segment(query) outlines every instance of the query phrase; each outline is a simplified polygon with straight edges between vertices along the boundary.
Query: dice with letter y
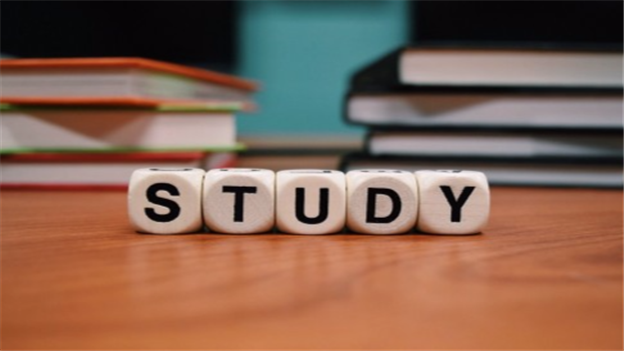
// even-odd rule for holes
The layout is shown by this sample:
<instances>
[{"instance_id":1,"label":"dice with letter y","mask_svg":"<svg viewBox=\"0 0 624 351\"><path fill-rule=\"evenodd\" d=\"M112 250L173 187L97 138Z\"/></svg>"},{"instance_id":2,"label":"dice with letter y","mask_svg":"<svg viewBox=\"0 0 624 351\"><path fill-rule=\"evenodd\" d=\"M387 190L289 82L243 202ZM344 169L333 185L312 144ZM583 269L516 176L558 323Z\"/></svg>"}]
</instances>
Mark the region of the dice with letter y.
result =
<instances>
[{"instance_id":1,"label":"dice with letter y","mask_svg":"<svg viewBox=\"0 0 624 351\"><path fill-rule=\"evenodd\" d=\"M276 173L276 221L277 227L280 231L293 234L327 234L336 233L342 230L345 224L346 214L346 184L344 172L330 170L286 170Z\"/></svg>"},{"instance_id":2,"label":"dice with letter y","mask_svg":"<svg viewBox=\"0 0 624 351\"><path fill-rule=\"evenodd\" d=\"M155 234L175 234L195 232L202 228L201 200L201 189L205 171L200 169L190 168L144 168L134 171L130 180L128 192L128 209L131 225L139 232Z\"/></svg>"},{"instance_id":3,"label":"dice with letter y","mask_svg":"<svg viewBox=\"0 0 624 351\"><path fill-rule=\"evenodd\" d=\"M275 175L273 171L262 169L227 168L209 170L204 179L203 194L203 210L204 222L209 229L215 232L235 234L262 233L272 230L274 222Z\"/></svg>"},{"instance_id":4,"label":"dice with letter y","mask_svg":"<svg viewBox=\"0 0 624 351\"><path fill-rule=\"evenodd\" d=\"M453 170L442 170L440 171L419 171L415 172L419 188L420 208L417 229L422 232L436 234L475 234L481 232L487 223L490 209L490 194L488 182L486 177L482 172Z\"/></svg>"},{"instance_id":5,"label":"dice with letter y","mask_svg":"<svg viewBox=\"0 0 624 351\"><path fill-rule=\"evenodd\" d=\"M368 234L399 234L408 232L414 228L418 213L418 193L416 179L411 172L396 170L372 170L355 170L347 173L347 226L352 232Z\"/></svg>"}]
</instances>

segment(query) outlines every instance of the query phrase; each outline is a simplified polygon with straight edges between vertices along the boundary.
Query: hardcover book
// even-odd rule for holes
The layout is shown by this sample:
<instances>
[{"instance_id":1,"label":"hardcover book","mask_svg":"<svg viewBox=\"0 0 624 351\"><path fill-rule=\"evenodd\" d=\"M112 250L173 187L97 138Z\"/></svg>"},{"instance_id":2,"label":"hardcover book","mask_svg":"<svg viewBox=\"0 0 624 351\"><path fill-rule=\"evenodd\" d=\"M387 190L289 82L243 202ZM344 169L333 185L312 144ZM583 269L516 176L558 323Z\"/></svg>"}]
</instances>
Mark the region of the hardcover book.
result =
<instances>
[{"instance_id":1,"label":"hardcover book","mask_svg":"<svg viewBox=\"0 0 624 351\"><path fill-rule=\"evenodd\" d=\"M87 189L126 189L128 182L133 171L139 168L185 168L189 167L207 169L235 166L236 153L218 152L211 153L199 152L171 152L151 153L135 152L133 153L104 153L96 154L74 153L37 153L4 155L0 156L1 165L0 172L0 189L49 189L53 190L66 189L78 190Z\"/></svg>"},{"instance_id":2,"label":"hardcover book","mask_svg":"<svg viewBox=\"0 0 624 351\"><path fill-rule=\"evenodd\" d=\"M615 164L612 159L605 160L599 159L588 160L584 159L572 160L554 160L550 158L520 158L506 157L502 158L482 157L438 157L374 156L361 153L355 153L344 156L341 162L340 169L344 171L359 169L398 169L411 171L424 170L458 169L480 171L486 174L491 185L538 186L622 188L624 176L622 166L622 158Z\"/></svg>"},{"instance_id":3,"label":"hardcover book","mask_svg":"<svg viewBox=\"0 0 624 351\"><path fill-rule=\"evenodd\" d=\"M257 84L251 81L228 75L206 70L141 58L65 58L63 59L9 59L0 61L0 71L1 85L3 93L0 102L16 104L108 104L119 105L156 106L166 102L212 102L241 103L247 110L255 107L251 95L257 88Z\"/></svg>"},{"instance_id":4,"label":"hardcover book","mask_svg":"<svg viewBox=\"0 0 624 351\"><path fill-rule=\"evenodd\" d=\"M368 135L366 146L367 151L373 156L435 156L456 157L539 158L566 159L577 161L581 159L600 159L606 161L611 159L613 163L620 163L624 156L622 135L621 131L612 133L560 132L505 132L437 131L433 132L396 130L395 131L373 130Z\"/></svg>"},{"instance_id":5,"label":"hardcover book","mask_svg":"<svg viewBox=\"0 0 624 351\"><path fill-rule=\"evenodd\" d=\"M355 124L382 127L411 127L421 129L531 129L613 131L621 131L623 127L622 115L623 111L622 90L553 90L511 91L470 88L453 89L435 88L424 88L420 91L375 93L353 93L346 97L343 115L347 122Z\"/></svg>"},{"instance_id":6,"label":"hardcover book","mask_svg":"<svg viewBox=\"0 0 624 351\"><path fill-rule=\"evenodd\" d=\"M351 81L352 89L358 91L383 91L400 87L404 89L415 87L440 86L458 87L571 88L602 88L623 89L623 57L621 48L607 45L599 46L587 46L576 49L565 47L560 49L549 47L488 46L487 44L478 44L474 46L455 46L447 44L428 44L401 48L356 72Z\"/></svg>"},{"instance_id":7,"label":"hardcover book","mask_svg":"<svg viewBox=\"0 0 624 351\"><path fill-rule=\"evenodd\" d=\"M41 151L72 152L149 151L233 151L241 149L242 145L236 142L236 125L232 109L187 105L161 106L157 108L99 108L19 107L5 106L0 106L1 115L0 124L0 153L17 153Z\"/></svg>"}]
</instances>

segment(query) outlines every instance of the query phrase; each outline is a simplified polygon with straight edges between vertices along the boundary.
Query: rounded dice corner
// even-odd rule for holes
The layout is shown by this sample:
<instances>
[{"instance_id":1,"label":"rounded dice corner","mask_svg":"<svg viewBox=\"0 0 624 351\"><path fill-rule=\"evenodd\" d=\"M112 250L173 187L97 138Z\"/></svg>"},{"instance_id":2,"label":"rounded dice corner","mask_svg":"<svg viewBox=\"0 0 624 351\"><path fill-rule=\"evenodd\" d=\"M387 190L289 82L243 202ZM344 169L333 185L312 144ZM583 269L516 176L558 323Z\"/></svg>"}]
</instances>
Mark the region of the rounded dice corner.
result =
<instances>
[{"instance_id":1,"label":"rounded dice corner","mask_svg":"<svg viewBox=\"0 0 624 351\"><path fill-rule=\"evenodd\" d=\"M361 170L345 173L333 170L295 169L276 172L264 169L248 168L225 168L206 171L198 169L166 169L145 168L134 171L128 189L128 211L132 227L136 232L155 234L179 234L199 232L205 224L207 231L231 234L267 233L274 231L295 234L330 234L342 232L346 227L351 232L363 234L403 234L413 232L454 235L482 233L489 219L490 193L486 176L482 172L454 170L442 170L410 172L401 170Z\"/></svg>"}]
</instances>

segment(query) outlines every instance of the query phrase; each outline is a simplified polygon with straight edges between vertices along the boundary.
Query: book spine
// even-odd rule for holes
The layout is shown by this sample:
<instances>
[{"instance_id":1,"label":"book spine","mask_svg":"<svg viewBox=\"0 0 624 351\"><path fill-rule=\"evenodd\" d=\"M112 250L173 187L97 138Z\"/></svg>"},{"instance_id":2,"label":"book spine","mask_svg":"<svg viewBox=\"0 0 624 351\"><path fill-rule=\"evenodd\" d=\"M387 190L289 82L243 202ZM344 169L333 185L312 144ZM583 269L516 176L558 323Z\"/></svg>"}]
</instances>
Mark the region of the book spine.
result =
<instances>
[{"instance_id":1,"label":"book spine","mask_svg":"<svg viewBox=\"0 0 624 351\"><path fill-rule=\"evenodd\" d=\"M353 76L350 83L352 90L365 91L377 91L400 86L399 73L399 60L403 52L402 47L377 61L356 72Z\"/></svg>"},{"instance_id":2,"label":"book spine","mask_svg":"<svg viewBox=\"0 0 624 351\"><path fill-rule=\"evenodd\" d=\"M579 125L567 123L528 125L523 121L516 124L504 123L485 123L468 119L454 122L434 123L430 120L422 124L417 115L409 123L380 119L363 121L351 114L350 105L353 99L364 97L373 97L373 98L390 96L406 97L434 95L444 96L448 94L465 96L493 94L491 96L529 97L533 96L567 98L610 97L621 98L624 90L619 88L560 88L544 87L532 89L522 88L500 88L454 87L439 86L431 87L410 87L406 86L396 87L383 91L363 91L353 87L346 93L342 101L342 118L347 124L372 128L380 130L421 130L434 131L438 130L459 131L513 131L517 132L536 131L565 131L590 130L594 132L613 132L622 133L622 125Z\"/></svg>"},{"instance_id":3,"label":"book spine","mask_svg":"<svg viewBox=\"0 0 624 351\"><path fill-rule=\"evenodd\" d=\"M385 86L381 84L366 86L357 86L352 84L347 96L364 95L384 95L407 94L496 94L523 95L560 95L579 96L594 95L598 96L609 95L624 95L624 89L613 87L563 87L537 86L533 87L527 86L466 86L432 85L425 86L413 85L401 85L397 83L390 83Z\"/></svg>"}]
</instances>

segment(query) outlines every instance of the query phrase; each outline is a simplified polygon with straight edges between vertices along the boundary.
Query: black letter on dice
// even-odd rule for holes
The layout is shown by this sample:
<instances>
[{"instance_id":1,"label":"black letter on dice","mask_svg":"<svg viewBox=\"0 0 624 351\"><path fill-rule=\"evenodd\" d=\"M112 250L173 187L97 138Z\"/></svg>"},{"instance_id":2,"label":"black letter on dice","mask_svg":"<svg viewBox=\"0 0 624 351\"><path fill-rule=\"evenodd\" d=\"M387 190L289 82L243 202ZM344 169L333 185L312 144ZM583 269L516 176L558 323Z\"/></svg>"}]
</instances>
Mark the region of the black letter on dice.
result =
<instances>
[{"instance_id":1,"label":"black letter on dice","mask_svg":"<svg viewBox=\"0 0 624 351\"><path fill-rule=\"evenodd\" d=\"M401 211L402 205L399 195L393 190L385 188L368 188L367 200L366 221L368 223L389 223L395 220L399 215ZM377 195L384 195L389 197L392 202L392 209L389 215L382 217L375 217L376 205L376 199Z\"/></svg>"},{"instance_id":2,"label":"black letter on dice","mask_svg":"<svg viewBox=\"0 0 624 351\"><path fill-rule=\"evenodd\" d=\"M448 186L440 186L440 188L444 194L446 199L451 207L451 222L461 222L461 209L475 188L471 186L464 187L458 199L455 199L452 189Z\"/></svg>"},{"instance_id":3,"label":"black letter on dice","mask_svg":"<svg viewBox=\"0 0 624 351\"><path fill-rule=\"evenodd\" d=\"M315 218L307 217L304 212L305 204L305 189L300 187L296 188L296 189L295 199L296 215L297 219L303 223L310 224L317 224L321 223L326 220L328 216L329 198L329 188L320 188L319 213Z\"/></svg>"},{"instance_id":4,"label":"black letter on dice","mask_svg":"<svg viewBox=\"0 0 624 351\"><path fill-rule=\"evenodd\" d=\"M254 194L257 193L257 187L233 186L223 186L222 191L225 193L235 193L234 206L234 213L233 222L243 222L244 220L243 212L244 206L244 193L250 193Z\"/></svg>"},{"instance_id":5,"label":"black letter on dice","mask_svg":"<svg viewBox=\"0 0 624 351\"><path fill-rule=\"evenodd\" d=\"M158 197L157 192L162 190L167 192L173 196L179 196L180 194L178 189L174 185L167 183L156 183L147 188L146 194L147 198L151 203L169 208L169 212L166 214L157 214L153 208L145 208L144 210L147 217L156 222L170 222L176 219L180 213L180 206L174 201L164 198Z\"/></svg>"}]
</instances>

